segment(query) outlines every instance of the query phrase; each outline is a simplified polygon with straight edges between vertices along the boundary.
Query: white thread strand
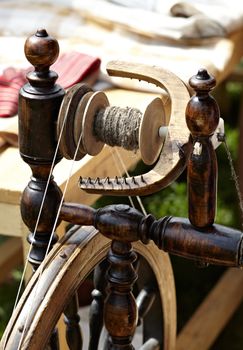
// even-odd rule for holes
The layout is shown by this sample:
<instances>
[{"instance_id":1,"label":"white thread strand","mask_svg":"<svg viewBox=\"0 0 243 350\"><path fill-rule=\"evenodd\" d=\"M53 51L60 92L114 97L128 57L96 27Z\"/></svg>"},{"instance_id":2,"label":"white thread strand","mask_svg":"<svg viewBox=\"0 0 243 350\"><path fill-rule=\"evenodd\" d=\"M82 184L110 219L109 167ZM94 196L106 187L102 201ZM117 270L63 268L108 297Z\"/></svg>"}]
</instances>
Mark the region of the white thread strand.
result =
<instances>
[{"instance_id":1,"label":"white thread strand","mask_svg":"<svg viewBox=\"0 0 243 350\"><path fill-rule=\"evenodd\" d=\"M114 163L120 177L122 177L122 170L118 167L116 159L114 153L110 147L109 146L109 150L112 156L113 160ZM135 208L135 205L131 196L128 196L129 201L132 207ZM117 157L118 155L119 154L117 149L115 148L114 148L116 152Z\"/></svg>"},{"instance_id":2,"label":"white thread strand","mask_svg":"<svg viewBox=\"0 0 243 350\"><path fill-rule=\"evenodd\" d=\"M35 238L35 237L40 219L46 197L47 192L50 182L55 164L56 159L60 142L64 127L65 119L64 120L59 137L51 166L49 175L47 181L40 207L35 227L33 234L33 238ZM32 247L33 247L33 242L32 240L29 247L28 252L21 279L16 298L13 310L13 313L17 305L20 293L23 283L25 274L27 269L28 261Z\"/></svg>"},{"instance_id":3,"label":"white thread strand","mask_svg":"<svg viewBox=\"0 0 243 350\"><path fill-rule=\"evenodd\" d=\"M123 169L125 172L127 177L130 177L129 173L127 169L120 153L117 149L115 149L116 153L121 165L122 165ZM136 196L136 198L138 202L142 212L145 215L147 215L147 213L143 205L141 198L138 196ZM131 198L131 196L128 197Z\"/></svg>"},{"instance_id":4,"label":"white thread strand","mask_svg":"<svg viewBox=\"0 0 243 350\"><path fill-rule=\"evenodd\" d=\"M239 205L241 216L241 224L243 228L243 204L242 195L239 182L234 166L233 161L226 139L225 138L223 142L226 152L230 167L232 179L233 179L235 187Z\"/></svg>"},{"instance_id":5,"label":"white thread strand","mask_svg":"<svg viewBox=\"0 0 243 350\"><path fill-rule=\"evenodd\" d=\"M45 260L49 251L52 239L55 232L57 223L60 213L64 199L67 189L73 170L74 162L76 158L82 135L80 135L72 162L70 169L68 178L65 184L62 197L59 206L58 210L53 227L49 240L44 259ZM35 237L43 208L48 188L51 178L55 164L56 159L59 146L65 123L66 121L67 115L66 113L61 129L58 140L51 167L47 182L43 196L38 215L35 227L33 234L33 238ZM28 261L33 244L33 242L31 242L28 253L23 272L18 291L13 311L15 310L18 300L23 283L28 263ZM32 300L31 307L32 308L35 297L38 291L40 281L43 271L44 265L39 265L41 266L40 271L36 285L35 292ZM30 314L26 319L19 345L17 350L19 350L22 344ZM117 149L115 149L116 153L121 164L127 176L130 176L121 157ZM143 213L146 215L146 212L141 200L140 197L136 196L137 199ZM135 207L134 203L130 195L129 199L132 206ZM111 152L113 157L114 157L113 151ZM4 348L5 348L6 343L5 341Z\"/></svg>"},{"instance_id":6,"label":"white thread strand","mask_svg":"<svg viewBox=\"0 0 243 350\"><path fill-rule=\"evenodd\" d=\"M54 235L57 223L64 199L67 189L73 170L74 163L77 156L78 150L81 142L82 134L83 133L81 133L78 140L76 149L74 154L69 172L69 174L66 182L65 185L60 203L58 209L57 213L50 237L46 251L43 262L45 260L48 254L53 236ZM32 300L31 307L32 308L33 303L38 290L39 285L41 276L42 276L44 266L42 263L40 266L40 274L38 277L38 279L35 292ZM28 315L27 319L26 319L24 328L20 341L20 343L17 350L19 350L22 343L24 334L28 321L30 315ZM66 122L67 115L66 113L63 123L60 134L60 140L61 138L61 134L62 134L65 122ZM59 147L59 142L58 145Z\"/></svg>"}]
</instances>

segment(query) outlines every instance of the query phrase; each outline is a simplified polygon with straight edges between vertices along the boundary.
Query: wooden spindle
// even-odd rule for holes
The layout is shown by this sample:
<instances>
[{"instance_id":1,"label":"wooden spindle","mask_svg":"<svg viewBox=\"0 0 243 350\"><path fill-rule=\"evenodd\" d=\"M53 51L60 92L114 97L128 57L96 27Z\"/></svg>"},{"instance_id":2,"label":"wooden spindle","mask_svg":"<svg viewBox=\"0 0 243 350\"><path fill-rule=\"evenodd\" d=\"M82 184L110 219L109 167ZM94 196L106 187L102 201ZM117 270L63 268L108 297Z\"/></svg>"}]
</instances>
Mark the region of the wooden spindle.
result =
<instances>
[{"instance_id":1,"label":"wooden spindle","mask_svg":"<svg viewBox=\"0 0 243 350\"><path fill-rule=\"evenodd\" d=\"M79 325L80 317L78 313L78 310L79 306L77 293L75 293L71 298L69 303L65 310L64 311L64 315L65 315L64 319L66 326L66 339L70 350L78 350L82 349L82 344L83 344L81 331Z\"/></svg>"},{"instance_id":2,"label":"wooden spindle","mask_svg":"<svg viewBox=\"0 0 243 350\"><path fill-rule=\"evenodd\" d=\"M27 59L35 68L35 70L27 74L28 83L23 86L19 94L19 107L18 111L19 121L19 146L20 154L23 159L30 167L32 171L32 175L31 180L23 192L20 205L22 218L29 230L28 240L32 245L28 259L31 264L34 272L43 260L49 246L50 250L57 239L57 235L52 233L53 228L62 194L52 176L47 189L47 184L57 144L55 126L61 102L65 92L59 85L55 84L58 75L48 69L57 59L59 52L58 42L47 33L45 29L40 29L32 36L27 39L25 45L25 54ZM58 331L54 329L50 341L51 349L59 350ZM39 214L42 204L44 192L46 195L40 217ZM60 154L56 155L55 164L61 160ZM39 221L37 226L38 216Z\"/></svg>"},{"instance_id":3,"label":"wooden spindle","mask_svg":"<svg viewBox=\"0 0 243 350\"><path fill-rule=\"evenodd\" d=\"M155 297L155 292L153 288L150 288L153 286L148 286L146 287L145 287L141 290L136 299L136 301L138 309L138 325L140 325L142 321L145 316L149 311L154 301Z\"/></svg>"},{"instance_id":4,"label":"wooden spindle","mask_svg":"<svg viewBox=\"0 0 243 350\"><path fill-rule=\"evenodd\" d=\"M95 289L92 292L93 301L90 306L89 319L90 336L89 345L89 350L97 350L98 348L99 340L101 332L103 325L103 314L105 294L105 290L107 283L105 277L108 266L108 262L106 258L105 260L95 268L94 272L94 276L93 280Z\"/></svg>"},{"instance_id":5,"label":"wooden spindle","mask_svg":"<svg viewBox=\"0 0 243 350\"><path fill-rule=\"evenodd\" d=\"M52 332L52 334L50 338L49 344L49 348L52 350L60 350L59 343L59 333L57 328L53 328L55 329Z\"/></svg>"},{"instance_id":6,"label":"wooden spindle","mask_svg":"<svg viewBox=\"0 0 243 350\"><path fill-rule=\"evenodd\" d=\"M175 217L166 217L155 221L151 226L149 236L160 249L185 258L205 263L230 267L240 267L243 263L243 255L242 251L243 241L243 235L241 231L220 225L216 224L205 229L204 230L195 228L188 219Z\"/></svg>"},{"instance_id":7,"label":"wooden spindle","mask_svg":"<svg viewBox=\"0 0 243 350\"><path fill-rule=\"evenodd\" d=\"M215 152L211 140L212 135L216 129L219 121L219 109L216 101L209 93L216 84L215 80L205 69L200 69L197 74L191 78L189 82L191 87L196 91L196 95L191 98L186 109L186 121L192 137L193 143L193 150L188 162L188 186L189 208L189 217L190 221L195 227L202 228L208 227L214 223L216 207L217 173L217 161Z\"/></svg>"},{"instance_id":8,"label":"wooden spindle","mask_svg":"<svg viewBox=\"0 0 243 350\"><path fill-rule=\"evenodd\" d=\"M136 255L132 248L131 243L118 241L113 240L110 252L109 251L108 259L111 264L107 274L108 286L108 295L105 302L104 313L104 319L105 325L110 337L109 349L116 350L134 350L132 343L133 336L137 325L138 313L135 299L132 293L132 287L137 278L137 275L133 267L133 263L136 259Z\"/></svg>"},{"instance_id":9,"label":"wooden spindle","mask_svg":"<svg viewBox=\"0 0 243 350\"><path fill-rule=\"evenodd\" d=\"M19 145L21 157L31 167L32 173L31 180L23 193L21 201L21 209L22 219L29 229L30 233L27 240L32 243L32 247L29 258L34 270L39 266L45 256L61 198L61 192L52 177L46 192L46 196L38 225L36 229L36 224L43 197L45 192L49 175L56 149L57 144L56 139L56 128L55 124L57 119L60 105L65 92L59 85L55 84L57 78L57 74L48 68L54 63L58 57L59 49L58 43L55 39L48 35L44 29L40 29L32 36L28 38L25 44L25 51L26 57L35 68L32 72L28 73L27 78L29 82L20 90L19 99ZM54 234L52 238L50 247L56 242L57 236ZM61 158L60 154L56 155L55 164L59 162ZM32 234L36 230L35 235Z\"/></svg>"},{"instance_id":10,"label":"wooden spindle","mask_svg":"<svg viewBox=\"0 0 243 350\"><path fill-rule=\"evenodd\" d=\"M158 342L160 347L163 348L164 344L164 330L162 325L163 323L163 306L161 302L161 298L160 291L158 285L157 280L151 267L148 263L143 257L139 255L140 264L138 274L138 279L136 283L136 286L140 291L136 299L138 310L138 326L141 322L142 326L142 335L143 343L145 343L153 336ZM158 322L159 319L162 322Z\"/></svg>"}]
</instances>

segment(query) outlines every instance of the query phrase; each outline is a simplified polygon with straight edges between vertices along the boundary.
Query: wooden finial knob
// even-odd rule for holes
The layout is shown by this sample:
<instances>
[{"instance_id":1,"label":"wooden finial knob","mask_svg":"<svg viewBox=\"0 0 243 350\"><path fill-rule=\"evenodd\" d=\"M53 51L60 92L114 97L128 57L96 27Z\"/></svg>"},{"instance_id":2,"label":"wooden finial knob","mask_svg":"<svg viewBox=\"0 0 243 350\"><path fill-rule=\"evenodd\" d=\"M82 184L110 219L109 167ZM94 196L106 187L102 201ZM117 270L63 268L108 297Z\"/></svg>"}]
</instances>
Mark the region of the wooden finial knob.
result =
<instances>
[{"instance_id":1,"label":"wooden finial knob","mask_svg":"<svg viewBox=\"0 0 243 350\"><path fill-rule=\"evenodd\" d=\"M215 152L211 141L211 137L218 125L219 121L219 110L216 100L210 95L210 91L216 84L215 78L208 74L205 69L200 69L197 74L191 78L189 82L191 87L195 90L196 94L189 100L186 110L186 119L187 125L191 133L193 140L193 149L188 162L188 182L189 218L192 225L202 229L213 225L216 209L217 168L217 162Z\"/></svg>"},{"instance_id":2,"label":"wooden finial knob","mask_svg":"<svg viewBox=\"0 0 243 350\"><path fill-rule=\"evenodd\" d=\"M190 86L197 92L202 91L206 91L208 92L215 87L216 83L216 81L214 77L210 75L209 74L206 69L202 68L200 69L199 69L197 74L191 77L189 81Z\"/></svg>"},{"instance_id":3,"label":"wooden finial knob","mask_svg":"<svg viewBox=\"0 0 243 350\"><path fill-rule=\"evenodd\" d=\"M215 100L210 94L210 90L214 88L216 84L216 80L213 76L209 75L206 69L200 69L197 74L192 77L189 81L190 86L195 90L196 94L192 97L188 103L186 110L186 119L187 125L192 135L193 136L198 137L211 136L217 128L219 121L220 114L217 102Z\"/></svg>"},{"instance_id":4,"label":"wooden finial knob","mask_svg":"<svg viewBox=\"0 0 243 350\"><path fill-rule=\"evenodd\" d=\"M59 52L59 47L58 43L56 39L48 35L47 31L44 29L38 29L36 33L28 38L26 41L24 49L27 60L34 66L36 71L44 71L49 70L49 68L56 60L58 56Z\"/></svg>"}]
</instances>

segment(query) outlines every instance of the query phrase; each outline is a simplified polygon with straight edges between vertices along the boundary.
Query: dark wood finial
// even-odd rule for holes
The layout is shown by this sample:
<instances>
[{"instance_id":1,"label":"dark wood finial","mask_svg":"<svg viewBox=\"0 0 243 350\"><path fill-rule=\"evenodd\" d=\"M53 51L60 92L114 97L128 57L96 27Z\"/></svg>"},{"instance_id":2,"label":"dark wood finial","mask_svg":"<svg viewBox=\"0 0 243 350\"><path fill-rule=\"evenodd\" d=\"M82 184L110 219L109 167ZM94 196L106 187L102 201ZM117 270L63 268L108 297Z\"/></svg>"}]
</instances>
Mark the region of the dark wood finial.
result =
<instances>
[{"instance_id":1,"label":"dark wood finial","mask_svg":"<svg viewBox=\"0 0 243 350\"><path fill-rule=\"evenodd\" d=\"M186 113L186 119L187 125L193 137L194 136L208 136L214 133L216 129L219 122L219 115L220 117L219 109L217 103L214 98L210 95L210 91L214 88L216 84L216 80L213 76L209 75L206 69L200 69L196 75L192 76L189 82L190 86L195 90L196 94L190 100L187 106Z\"/></svg>"},{"instance_id":2,"label":"dark wood finial","mask_svg":"<svg viewBox=\"0 0 243 350\"><path fill-rule=\"evenodd\" d=\"M35 165L46 164L51 165L56 148L56 127L55 125L59 111L59 108L65 92L59 85L55 83L58 77L57 73L49 70L49 68L57 59L59 51L59 45L57 40L48 35L45 29L39 29L36 33L27 39L25 45L25 53L28 60L35 68L35 70L27 74L28 83L24 85L20 91L19 106L19 147L21 155L28 164L37 164ZM61 158L59 154L57 160L58 162ZM39 135L37 140L36 135Z\"/></svg>"},{"instance_id":3,"label":"dark wood finial","mask_svg":"<svg viewBox=\"0 0 243 350\"><path fill-rule=\"evenodd\" d=\"M195 90L196 94L189 100L186 110L186 122L191 134L193 142L193 150L188 163L188 186L189 208L189 218L192 224L197 227L205 228L213 224L215 215L216 207L217 170L217 162L215 152L211 142L211 137L215 131L218 125L220 115L218 106L216 101L210 94L210 92L216 84L215 78L208 74L205 69L200 69L197 74L192 77L189 82L191 87Z\"/></svg>"},{"instance_id":4,"label":"dark wood finial","mask_svg":"<svg viewBox=\"0 0 243 350\"><path fill-rule=\"evenodd\" d=\"M40 29L33 35L28 38L25 44L25 52L27 60L36 68L31 72L27 76L29 82L20 89L19 96L18 116L19 124L19 150L22 158L31 168L32 172L32 176L31 180L25 189L21 199L21 212L22 218L30 232L28 239L32 244L32 248L29 255L29 259L35 270L44 258L47 250L50 246L49 241L52 236L51 247L57 239L57 235L52 235L56 218L62 195L61 191L52 177L48 180L52 165L58 163L61 159L61 155L56 152L57 145L56 136L56 123L60 107L65 91L55 82L58 76L55 72L49 70L50 65L56 61L59 51L59 46L56 40L48 35L45 29ZM43 199L45 193L45 200L43 203L41 216L39 212ZM60 223L59 219L56 226Z\"/></svg>"},{"instance_id":5,"label":"dark wood finial","mask_svg":"<svg viewBox=\"0 0 243 350\"><path fill-rule=\"evenodd\" d=\"M190 78L189 83L190 85L195 91L202 90L208 91L214 88L216 84L216 81L214 77L208 73L206 69L202 68L201 67L198 71L198 73Z\"/></svg>"},{"instance_id":6,"label":"dark wood finial","mask_svg":"<svg viewBox=\"0 0 243 350\"><path fill-rule=\"evenodd\" d=\"M38 29L36 33L28 38L26 41L24 49L27 60L35 67L35 71L31 72L27 74L27 78L29 81L31 86L37 87L46 87L49 89L54 85L58 77L58 75L54 72L49 70L50 66L57 60L59 53L59 45L56 39L48 35L47 31L44 29Z\"/></svg>"},{"instance_id":7,"label":"dark wood finial","mask_svg":"<svg viewBox=\"0 0 243 350\"><path fill-rule=\"evenodd\" d=\"M28 38L26 40L24 49L27 60L35 67L36 71L42 71L47 69L48 70L51 65L55 62L59 54L59 45L56 39L48 35L47 31L44 29L38 29L36 33Z\"/></svg>"}]
</instances>

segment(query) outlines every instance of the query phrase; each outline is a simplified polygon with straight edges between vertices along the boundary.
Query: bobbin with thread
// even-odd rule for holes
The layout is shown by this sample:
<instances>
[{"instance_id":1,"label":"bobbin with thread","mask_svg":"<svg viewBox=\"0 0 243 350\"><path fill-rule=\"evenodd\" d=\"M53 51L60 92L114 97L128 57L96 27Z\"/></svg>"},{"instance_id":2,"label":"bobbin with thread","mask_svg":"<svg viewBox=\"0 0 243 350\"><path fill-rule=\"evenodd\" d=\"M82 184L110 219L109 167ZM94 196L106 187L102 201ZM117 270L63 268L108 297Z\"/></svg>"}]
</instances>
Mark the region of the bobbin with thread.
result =
<instances>
[{"instance_id":1,"label":"bobbin with thread","mask_svg":"<svg viewBox=\"0 0 243 350\"><path fill-rule=\"evenodd\" d=\"M90 155L95 155L99 153L105 144L122 147L128 150L140 150L141 157L144 163L149 165L154 163L157 159L161 151L167 130L166 121L162 100L157 97L148 105L143 113L138 109L129 107L123 108L114 106L110 106L107 96L104 92L99 91L92 94L85 102L85 106L82 119L82 146L84 151Z\"/></svg>"}]
</instances>

